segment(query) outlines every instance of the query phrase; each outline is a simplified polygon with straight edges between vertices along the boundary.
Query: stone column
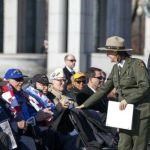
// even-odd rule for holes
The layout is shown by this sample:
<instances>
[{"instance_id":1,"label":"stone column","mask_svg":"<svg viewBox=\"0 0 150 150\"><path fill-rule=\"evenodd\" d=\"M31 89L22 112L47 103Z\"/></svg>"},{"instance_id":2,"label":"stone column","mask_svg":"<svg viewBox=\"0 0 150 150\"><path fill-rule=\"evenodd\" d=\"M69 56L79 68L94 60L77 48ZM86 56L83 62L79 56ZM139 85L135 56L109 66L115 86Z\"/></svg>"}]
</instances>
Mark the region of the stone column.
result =
<instances>
[{"instance_id":1,"label":"stone column","mask_svg":"<svg viewBox=\"0 0 150 150\"><path fill-rule=\"evenodd\" d=\"M0 3L0 53L4 52L3 51L3 22L4 16L3 7L3 3L5 3L1 0Z\"/></svg>"},{"instance_id":2,"label":"stone column","mask_svg":"<svg viewBox=\"0 0 150 150\"><path fill-rule=\"evenodd\" d=\"M126 46L129 47L130 47L131 35L130 37L131 27L131 0L108 0L107 3L107 32L106 36L108 37L109 36L116 35L124 37L126 40Z\"/></svg>"},{"instance_id":3,"label":"stone column","mask_svg":"<svg viewBox=\"0 0 150 150\"><path fill-rule=\"evenodd\" d=\"M67 15L67 0L49 0L49 5L48 3L49 8L48 15L48 45L49 43L48 50L48 61L47 65L48 73L52 71L53 69L59 66L59 60L62 59L63 61L63 58L58 54L66 52L66 39L67 25L66 21ZM57 64L57 66L55 65ZM57 63L56 62L57 60Z\"/></svg>"},{"instance_id":4,"label":"stone column","mask_svg":"<svg viewBox=\"0 0 150 150\"><path fill-rule=\"evenodd\" d=\"M147 62L148 57L150 53L150 17L147 17L146 15L145 20L145 44L144 53L145 59Z\"/></svg>"},{"instance_id":5,"label":"stone column","mask_svg":"<svg viewBox=\"0 0 150 150\"><path fill-rule=\"evenodd\" d=\"M3 40L4 38L3 51L5 53L15 53L13 54L17 53L17 25L18 21L17 20L18 4L18 0L4 0L4 35Z\"/></svg>"},{"instance_id":6,"label":"stone column","mask_svg":"<svg viewBox=\"0 0 150 150\"><path fill-rule=\"evenodd\" d=\"M94 23L95 19L94 14L95 9L94 8L96 1L94 0L90 1L92 0L69 0L68 11L69 16L68 23L68 53L71 53L75 55L77 60L77 64L76 62L77 68L78 70L85 71L87 67L87 58L86 54L87 54L94 51L94 46L95 42L94 35L94 30L93 28L95 24Z\"/></svg>"}]
</instances>

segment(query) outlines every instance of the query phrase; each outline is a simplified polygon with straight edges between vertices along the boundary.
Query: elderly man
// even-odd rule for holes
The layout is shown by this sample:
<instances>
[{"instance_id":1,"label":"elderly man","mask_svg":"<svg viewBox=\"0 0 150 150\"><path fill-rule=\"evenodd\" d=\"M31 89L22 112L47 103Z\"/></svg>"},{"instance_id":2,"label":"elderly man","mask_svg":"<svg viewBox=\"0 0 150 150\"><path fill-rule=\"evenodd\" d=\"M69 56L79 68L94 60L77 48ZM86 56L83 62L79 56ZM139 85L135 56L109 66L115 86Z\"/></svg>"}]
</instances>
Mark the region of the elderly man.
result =
<instances>
[{"instance_id":1,"label":"elderly man","mask_svg":"<svg viewBox=\"0 0 150 150\"><path fill-rule=\"evenodd\" d=\"M38 74L34 75L31 79L30 82L23 87L24 92L28 93L29 97L29 100L30 98L33 102L33 99L37 101L38 101L38 102L42 108L47 108L51 110L52 111L54 111L55 107L54 103L48 98L49 93L48 91L49 81L48 77L44 74ZM37 109L41 109L40 107L36 107Z\"/></svg>"},{"instance_id":2,"label":"elderly man","mask_svg":"<svg viewBox=\"0 0 150 150\"><path fill-rule=\"evenodd\" d=\"M63 108L73 107L73 105L77 105L72 101L74 101L69 95L69 94L65 92L66 78L62 68L60 68L56 69L50 76L50 79L52 83L52 84L49 89L49 92L51 92L53 96L52 97L53 100L56 106L60 106L58 107Z\"/></svg>"},{"instance_id":3,"label":"elderly man","mask_svg":"<svg viewBox=\"0 0 150 150\"><path fill-rule=\"evenodd\" d=\"M66 85L67 87L68 85L68 89L71 83L71 76L76 72L72 69L74 69L76 62L75 56L71 54L67 54L64 58L65 66L63 69L63 71L65 75L67 80Z\"/></svg>"},{"instance_id":4,"label":"elderly man","mask_svg":"<svg viewBox=\"0 0 150 150\"><path fill-rule=\"evenodd\" d=\"M36 89L40 91L44 94L47 94L48 90L48 87L50 83L49 84L49 80L46 74L37 74L33 76L31 80L32 86Z\"/></svg>"}]
</instances>

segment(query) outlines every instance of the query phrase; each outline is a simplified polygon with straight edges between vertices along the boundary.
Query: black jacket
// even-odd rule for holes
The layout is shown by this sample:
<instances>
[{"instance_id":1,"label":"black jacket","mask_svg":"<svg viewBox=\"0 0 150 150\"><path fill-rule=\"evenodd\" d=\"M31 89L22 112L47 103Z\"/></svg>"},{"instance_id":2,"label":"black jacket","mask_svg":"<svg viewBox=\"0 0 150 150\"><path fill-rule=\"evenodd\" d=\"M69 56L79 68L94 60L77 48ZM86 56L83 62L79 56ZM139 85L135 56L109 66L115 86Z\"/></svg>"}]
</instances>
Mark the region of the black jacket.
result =
<instances>
[{"instance_id":1,"label":"black jacket","mask_svg":"<svg viewBox=\"0 0 150 150\"><path fill-rule=\"evenodd\" d=\"M77 102L79 106L80 105L86 101L90 96L94 94L95 93L91 90L93 89L90 89L87 85L77 94L76 99ZM107 112L107 110L108 100L106 96L104 96L102 100L101 100L96 104L91 107L92 109L101 111L102 112Z\"/></svg>"},{"instance_id":2,"label":"black jacket","mask_svg":"<svg viewBox=\"0 0 150 150\"><path fill-rule=\"evenodd\" d=\"M63 69L63 71L65 75L67 80L68 80L67 83L68 84L72 83L71 82L71 76L76 72L71 73L65 66Z\"/></svg>"}]
</instances>

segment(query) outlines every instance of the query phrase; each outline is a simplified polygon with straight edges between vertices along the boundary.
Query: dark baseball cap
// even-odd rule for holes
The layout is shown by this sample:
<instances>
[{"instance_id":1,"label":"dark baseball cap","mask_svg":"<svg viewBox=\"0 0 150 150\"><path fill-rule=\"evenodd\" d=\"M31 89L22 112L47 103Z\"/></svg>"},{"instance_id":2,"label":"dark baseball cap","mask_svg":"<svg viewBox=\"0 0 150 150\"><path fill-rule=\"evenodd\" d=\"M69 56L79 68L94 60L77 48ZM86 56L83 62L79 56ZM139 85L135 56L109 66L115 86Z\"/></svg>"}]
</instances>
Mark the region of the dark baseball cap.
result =
<instances>
[{"instance_id":1,"label":"dark baseball cap","mask_svg":"<svg viewBox=\"0 0 150 150\"><path fill-rule=\"evenodd\" d=\"M42 84L47 85L49 84L49 80L47 76L44 74L37 74L33 76L31 80L33 84L34 83L38 82Z\"/></svg>"}]
</instances>

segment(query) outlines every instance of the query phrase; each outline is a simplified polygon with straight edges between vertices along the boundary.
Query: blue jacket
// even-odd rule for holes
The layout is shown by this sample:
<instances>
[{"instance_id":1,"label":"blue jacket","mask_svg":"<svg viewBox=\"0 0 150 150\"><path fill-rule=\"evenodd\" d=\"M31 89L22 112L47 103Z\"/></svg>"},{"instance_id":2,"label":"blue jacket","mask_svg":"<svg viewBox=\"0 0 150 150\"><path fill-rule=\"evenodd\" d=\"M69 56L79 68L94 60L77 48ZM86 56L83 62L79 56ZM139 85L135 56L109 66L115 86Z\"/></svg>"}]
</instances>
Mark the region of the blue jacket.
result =
<instances>
[{"instance_id":1,"label":"blue jacket","mask_svg":"<svg viewBox=\"0 0 150 150\"><path fill-rule=\"evenodd\" d=\"M36 115L37 113L35 109L28 103L28 99L24 96L24 92L22 91L18 91L20 92L16 92L14 93L17 100L21 108L21 114L20 112L16 118L19 120L23 120L21 119L25 120L29 119L31 117Z\"/></svg>"}]
</instances>

